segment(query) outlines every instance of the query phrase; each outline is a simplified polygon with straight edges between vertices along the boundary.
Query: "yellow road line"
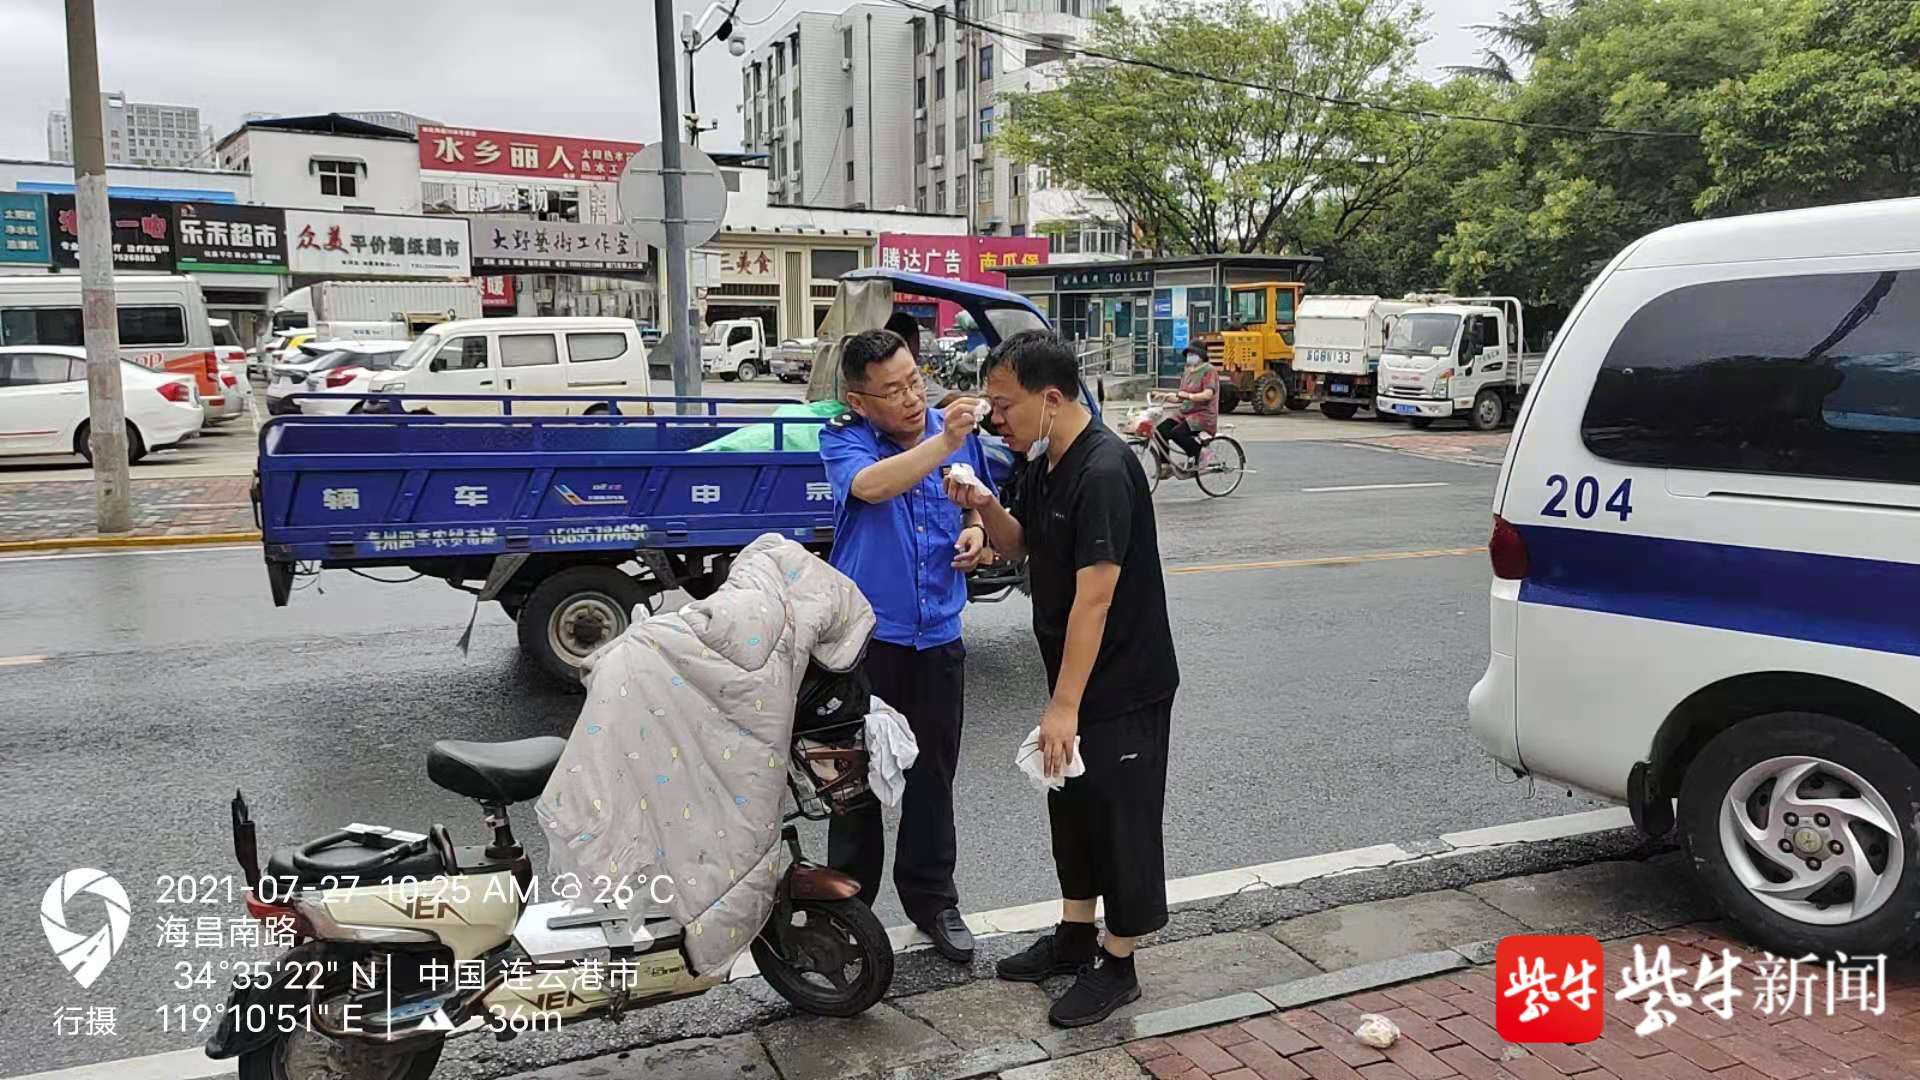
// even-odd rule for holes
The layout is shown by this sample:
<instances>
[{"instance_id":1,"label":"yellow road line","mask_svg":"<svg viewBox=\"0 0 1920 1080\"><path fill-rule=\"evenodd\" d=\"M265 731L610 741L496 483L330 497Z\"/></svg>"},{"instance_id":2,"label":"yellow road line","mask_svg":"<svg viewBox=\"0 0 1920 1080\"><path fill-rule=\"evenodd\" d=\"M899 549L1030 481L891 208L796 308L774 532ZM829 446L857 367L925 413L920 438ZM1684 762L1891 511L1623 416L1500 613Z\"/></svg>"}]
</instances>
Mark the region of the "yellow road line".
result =
<instances>
[{"instance_id":1,"label":"yellow road line","mask_svg":"<svg viewBox=\"0 0 1920 1080\"><path fill-rule=\"evenodd\" d=\"M186 535L159 535L85 536L17 541L0 541L0 553L77 549L161 547L244 543L260 540L261 534L256 531Z\"/></svg>"},{"instance_id":2,"label":"yellow road line","mask_svg":"<svg viewBox=\"0 0 1920 1080\"><path fill-rule=\"evenodd\" d=\"M9 657L0 657L0 667L25 666L43 663L48 658L43 655L21 655Z\"/></svg>"},{"instance_id":3,"label":"yellow road line","mask_svg":"<svg viewBox=\"0 0 1920 1080\"><path fill-rule=\"evenodd\" d=\"M1237 571L1282 569L1347 565L1363 563L1415 559L1485 555L1487 549L1483 546L1465 548L1433 549L1416 551L1371 553L1296 559L1170 567L1165 571L1169 574L1193 574Z\"/></svg>"}]
</instances>

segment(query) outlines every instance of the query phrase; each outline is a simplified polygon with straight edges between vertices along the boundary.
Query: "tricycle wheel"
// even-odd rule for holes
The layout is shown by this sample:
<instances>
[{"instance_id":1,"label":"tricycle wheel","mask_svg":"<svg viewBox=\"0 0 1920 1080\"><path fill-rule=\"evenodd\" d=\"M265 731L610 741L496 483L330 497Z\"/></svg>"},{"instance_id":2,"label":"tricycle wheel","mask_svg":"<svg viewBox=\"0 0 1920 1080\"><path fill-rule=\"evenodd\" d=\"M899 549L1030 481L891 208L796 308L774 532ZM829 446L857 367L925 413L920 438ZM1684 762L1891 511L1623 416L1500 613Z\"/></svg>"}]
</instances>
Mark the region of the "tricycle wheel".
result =
<instances>
[{"instance_id":1,"label":"tricycle wheel","mask_svg":"<svg viewBox=\"0 0 1920 1080\"><path fill-rule=\"evenodd\" d=\"M517 618L520 648L546 672L565 683L577 684L581 667L588 655L624 632L630 624L634 608L649 601L648 586L613 566L577 566L556 573L540 582L528 596Z\"/></svg>"},{"instance_id":2,"label":"tricycle wheel","mask_svg":"<svg viewBox=\"0 0 1920 1080\"><path fill-rule=\"evenodd\" d=\"M752 955L770 985L801 1010L820 1016L853 1017L877 1003L891 984L895 958L885 929L867 906L856 899L832 901L793 900L787 908L778 909L751 945Z\"/></svg>"},{"instance_id":3,"label":"tricycle wheel","mask_svg":"<svg viewBox=\"0 0 1920 1080\"><path fill-rule=\"evenodd\" d=\"M444 1044L438 1039L406 1050L331 1039L319 1032L303 1029L281 1034L267 1045L241 1055L238 1065L239 1080L307 1080L312 1077L337 1077L343 1080L427 1080L438 1062Z\"/></svg>"}]
</instances>

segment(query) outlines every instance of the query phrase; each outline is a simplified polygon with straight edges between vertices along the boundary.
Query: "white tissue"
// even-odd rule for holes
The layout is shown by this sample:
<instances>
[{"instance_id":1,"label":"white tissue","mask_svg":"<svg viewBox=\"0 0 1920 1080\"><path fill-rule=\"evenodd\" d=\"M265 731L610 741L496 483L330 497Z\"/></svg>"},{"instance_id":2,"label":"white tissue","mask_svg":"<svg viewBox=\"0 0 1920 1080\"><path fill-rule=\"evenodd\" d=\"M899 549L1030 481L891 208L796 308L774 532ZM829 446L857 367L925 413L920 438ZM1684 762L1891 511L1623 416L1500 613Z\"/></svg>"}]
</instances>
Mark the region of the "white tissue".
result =
<instances>
[{"instance_id":1,"label":"white tissue","mask_svg":"<svg viewBox=\"0 0 1920 1080\"><path fill-rule=\"evenodd\" d=\"M1386 1049L1396 1042L1400 1034L1398 1027L1391 1019L1377 1014L1364 1014L1354 1032L1355 1038L1366 1045L1379 1049Z\"/></svg>"},{"instance_id":2,"label":"white tissue","mask_svg":"<svg viewBox=\"0 0 1920 1080\"><path fill-rule=\"evenodd\" d=\"M973 487L984 494L989 490L973 470L969 464L963 463L954 463L948 467L948 476L962 484Z\"/></svg>"},{"instance_id":3,"label":"white tissue","mask_svg":"<svg viewBox=\"0 0 1920 1080\"><path fill-rule=\"evenodd\" d=\"M976 422L984 422L990 414L992 409L990 402L984 399L980 399L973 405L973 410Z\"/></svg>"},{"instance_id":4,"label":"white tissue","mask_svg":"<svg viewBox=\"0 0 1920 1080\"><path fill-rule=\"evenodd\" d=\"M1085 766L1080 753L1080 737L1075 735L1071 758L1060 775L1049 777L1045 774L1045 764L1044 755L1039 746L1040 729L1037 725L1025 739L1016 755L1016 763L1039 791L1057 791L1064 787L1066 779L1082 776L1085 772Z\"/></svg>"}]
</instances>

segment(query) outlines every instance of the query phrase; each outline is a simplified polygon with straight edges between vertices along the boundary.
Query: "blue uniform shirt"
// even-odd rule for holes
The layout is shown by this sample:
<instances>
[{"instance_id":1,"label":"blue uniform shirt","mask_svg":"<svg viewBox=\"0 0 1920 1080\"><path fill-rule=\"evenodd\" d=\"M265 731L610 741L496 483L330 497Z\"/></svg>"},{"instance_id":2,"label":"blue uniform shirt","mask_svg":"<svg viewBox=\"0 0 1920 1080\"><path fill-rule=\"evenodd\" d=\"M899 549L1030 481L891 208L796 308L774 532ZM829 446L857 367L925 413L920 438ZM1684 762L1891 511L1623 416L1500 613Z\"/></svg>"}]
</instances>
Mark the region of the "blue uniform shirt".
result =
<instances>
[{"instance_id":1,"label":"blue uniform shirt","mask_svg":"<svg viewBox=\"0 0 1920 1080\"><path fill-rule=\"evenodd\" d=\"M836 504L834 544L829 562L856 583L875 611L877 639L915 649L934 648L959 639L961 632L960 614L967 597L964 574L951 566L964 513L944 495L943 465L966 462L991 489L992 483L981 442L973 436L939 468L911 489L883 503L869 504L851 496L851 484L862 469L903 450L864 419L850 414L823 427L820 450ZM945 426L941 412L928 408L926 438L936 438Z\"/></svg>"}]
</instances>

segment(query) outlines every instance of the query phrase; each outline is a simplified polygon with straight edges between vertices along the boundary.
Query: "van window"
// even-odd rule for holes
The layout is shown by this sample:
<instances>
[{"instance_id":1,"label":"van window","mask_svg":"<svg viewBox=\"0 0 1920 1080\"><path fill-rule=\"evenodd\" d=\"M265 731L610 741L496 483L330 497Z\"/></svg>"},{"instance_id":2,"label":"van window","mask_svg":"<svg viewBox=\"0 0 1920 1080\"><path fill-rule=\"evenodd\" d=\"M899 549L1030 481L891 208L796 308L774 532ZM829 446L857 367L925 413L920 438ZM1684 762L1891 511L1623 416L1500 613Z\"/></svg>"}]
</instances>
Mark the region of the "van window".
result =
<instances>
[{"instance_id":1,"label":"van window","mask_svg":"<svg viewBox=\"0 0 1920 1080\"><path fill-rule=\"evenodd\" d=\"M1675 468L1920 484L1920 343L1920 270L1886 272L1790 276L1695 285L1661 295L1632 316L1605 357L1583 419L1582 438L1592 452L1615 461Z\"/></svg>"},{"instance_id":2,"label":"van window","mask_svg":"<svg viewBox=\"0 0 1920 1080\"><path fill-rule=\"evenodd\" d=\"M183 345L187 343L184 309L177 306L143 305L139 306L122 306L118 308L119 339L122 346L150 346Z\"/></svg>"},{"instance_id":3,"label":"van window","mask_svg":"<svg viewBox=\"0 0 1920 1080\"><path fill-rule=\"evenodd\" d=\"M79 347L84 344L81 312L78 307L66 308L20 308L0 310L0 345L61 345Z\"/></svg>"},{"instance_id":4,"label":"van window","mask_svg":"<svg viewBox=\"0 0 1920 1080\"><path fill-rule=\"evenodd\" d=\"M487 369L488 365L487 341L484 336L473 335L454 338L441 348L430 365L430 369L451 371Z\"/></svg>"},{"instance_id":5,"label":"van window","mask_svg":"<svg viewBox=\"0 0 1920 1080\"><path fill-rule=\"evenodd\" d=\"M627 335L620 333L571 333L566 335L570 361L576 363L603 361L619 358L627 353L628 343Z\"/></svg>"},{"instance_id":6,"label":"van window","mask_svg":"<svg viewBox=\"0 0 1920 1080\"><path fill-rule=\"evenodd\" d=\"M499 339L499 346L501 366L507 368L554 365L559 362L556 338L551 334L502 334Z\"/></svg>"}]
</instances>

